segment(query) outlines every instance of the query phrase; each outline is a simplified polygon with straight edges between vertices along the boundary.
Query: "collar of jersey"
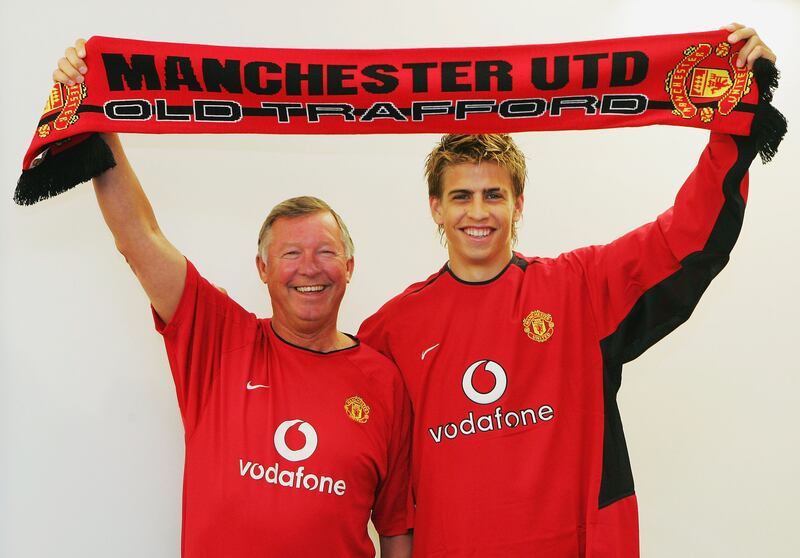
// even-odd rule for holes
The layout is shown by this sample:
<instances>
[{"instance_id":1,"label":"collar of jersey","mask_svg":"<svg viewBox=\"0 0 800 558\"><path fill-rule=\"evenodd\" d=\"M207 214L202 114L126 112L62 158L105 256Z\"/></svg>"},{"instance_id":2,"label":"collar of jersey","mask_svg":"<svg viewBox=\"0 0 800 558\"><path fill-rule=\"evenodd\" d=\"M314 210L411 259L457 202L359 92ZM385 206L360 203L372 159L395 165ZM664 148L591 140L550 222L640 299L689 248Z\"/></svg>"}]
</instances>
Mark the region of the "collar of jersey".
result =
<instances>
[{"instance_id":1,"label":"collar of jersey","mask_svg":"<svg viewBox=\"0 0 800 558\"><path fill-rule=\"evenodd\" d=\"M325 356L326 355L330 355L358 348L360 345L360 340L354 336L347 333L344 334L354 341L354 345L330 351L319 351L300 346L283 339L274 329L272 325L272 320L269 320L269 328L272 334L281 342L293 348L308 352L317 355Z\"/></svg>"},{"instance_id":2,"label":"collar of jersey","mask_svg":"<svg viewBox=\"0 0 800 558\"><path fill-rule=\"evenodd\" d=\"M454 279L458 282L466 285L475 286L490 284L500 278L513 263L515 265L524 271L527 266L528 262L522 258L514 251L510 260L497 275L487 280L481 281L469 281L459 278L452 270L449 266L449 262L445 263L440 273L448 272L453 279Z\"/></svg>"}]
</instances>

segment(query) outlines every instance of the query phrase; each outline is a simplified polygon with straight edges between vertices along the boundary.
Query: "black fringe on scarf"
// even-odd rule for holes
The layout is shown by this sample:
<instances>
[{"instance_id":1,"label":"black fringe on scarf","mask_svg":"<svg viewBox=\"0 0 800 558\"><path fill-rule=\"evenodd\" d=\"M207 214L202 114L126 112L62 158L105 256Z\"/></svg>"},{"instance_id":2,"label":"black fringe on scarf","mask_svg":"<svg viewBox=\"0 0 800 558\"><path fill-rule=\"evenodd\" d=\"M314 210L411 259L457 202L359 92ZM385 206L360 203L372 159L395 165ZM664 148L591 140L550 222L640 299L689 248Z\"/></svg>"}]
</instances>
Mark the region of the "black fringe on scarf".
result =
<instances>
[{"instance_id":1,"label":"black fringe on scarf","mask_svg":"<svg viewBox=\"0 0 800 558\"><path fill-rule=\"evenodd\" d=\"M760 58L754 62L753 72L759 91L759 102L757 106L751 128L751 134L763 164L770 162L777 152L778 147L787 131L787 119L771 103L774 91L778 85L779 73L773 62Z\"/></svg>"},{"instance_id":2,"label":"black fringe on scarf","mask_svg":"<svg viewBox=\"0 0 800 558\"><path fill-rule=\"evenodd\" d=\"M103 173L116 165L111 149L102 139L99 134L93 133L83 140L55 154L46 153L37 165L23 171L18 181L14 195L14 201L20 205L31 205L64 192Z\"/></svg>"}]
</instances>

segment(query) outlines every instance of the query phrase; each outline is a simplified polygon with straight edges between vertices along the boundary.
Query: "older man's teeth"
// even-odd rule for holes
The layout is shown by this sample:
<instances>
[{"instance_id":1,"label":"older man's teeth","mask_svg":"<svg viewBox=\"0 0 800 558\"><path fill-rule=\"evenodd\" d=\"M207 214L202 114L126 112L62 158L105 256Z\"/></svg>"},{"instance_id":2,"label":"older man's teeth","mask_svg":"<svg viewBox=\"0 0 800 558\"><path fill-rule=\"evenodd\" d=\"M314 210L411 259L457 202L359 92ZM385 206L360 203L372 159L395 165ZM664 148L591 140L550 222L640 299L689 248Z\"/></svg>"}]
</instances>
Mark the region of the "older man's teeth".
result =
<instances>
[{"instance_id":1,"label":"older man's teeth","mask_svg":"<svg viewBox=\"0 0 800 558\"><path fill-rule=\"evenodd\" d=\"M466 234L472 237L485 237L489 235L491 231L488 229L466 228L464 230Z\"/></svg>"},{"instance_id":2,"label":"older man's teeth","mask_svg":"<svg viewBox=\"0 0 800 558\"><path fill-rule=\"evenodd\" d=\"M295 287L296 290L303 293L314 292L318 292L323 290L325 286L318 285L316 286L301 286Z\"/></svg>"}]
</instances>

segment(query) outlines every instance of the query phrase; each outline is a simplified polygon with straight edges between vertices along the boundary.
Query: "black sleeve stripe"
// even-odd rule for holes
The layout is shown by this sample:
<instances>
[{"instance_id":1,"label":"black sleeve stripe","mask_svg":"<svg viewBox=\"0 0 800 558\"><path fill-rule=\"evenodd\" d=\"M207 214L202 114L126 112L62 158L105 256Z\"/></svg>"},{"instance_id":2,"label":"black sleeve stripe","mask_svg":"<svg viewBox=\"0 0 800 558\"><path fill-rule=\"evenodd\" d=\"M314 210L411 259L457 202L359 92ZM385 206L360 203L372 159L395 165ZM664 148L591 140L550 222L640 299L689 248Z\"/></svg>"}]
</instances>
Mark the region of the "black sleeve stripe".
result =
<instances>
[{"instance_id":1,"label":"black sleeve stripe","mask_svg":"<svg viewBox=\"0 0 800 558\"><path fill-rule=\"evenodd\" d=\"M756 154L755 146L749 137L733 136L738 152L737 159L723 180L724 202L708 240L701 251L690 254L682 260L680 269L643 293L614 333L601 340L600 345L603 358L604 420L603 469L598 504L602 508L634 493L634 485L630 462L616 398L621 382L622 365L634 359L688 319L710 282L724 267L741 230L745 204L740 191L742 180Z\"/></svg>"}]
</instances>

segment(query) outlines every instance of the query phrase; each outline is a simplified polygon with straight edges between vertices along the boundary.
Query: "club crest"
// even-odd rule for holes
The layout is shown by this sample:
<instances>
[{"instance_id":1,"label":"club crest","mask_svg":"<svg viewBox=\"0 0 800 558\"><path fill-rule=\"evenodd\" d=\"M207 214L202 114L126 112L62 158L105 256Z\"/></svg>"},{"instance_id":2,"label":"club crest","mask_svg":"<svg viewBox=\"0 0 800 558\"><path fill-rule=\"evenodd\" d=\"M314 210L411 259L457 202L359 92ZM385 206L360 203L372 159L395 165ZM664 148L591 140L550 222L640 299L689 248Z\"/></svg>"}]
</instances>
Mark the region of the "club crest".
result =
<instances>
[{"instance_id":1,"label":"club crest","mask_svg":"<svg viewBox=\"0 0 800 558\"><path fill-rule=\"evenodd\" d=\"M77 111L83 100L87 95L87 89L84 83L69 85L59 83L54 83L42 114L42 119L55 114L55 119L48 123L40 125L37 131L39 137L46 138L54 130L64 130L78 121L79 117Z\"/></svg>"},{"instance_id":2,"label":"club crest","mask_svg":"<svg viewBox=\"0 0 800 558\"><path fill-rule=\"evenodd\" d=\"M532 340L539 342L545 342L553 335L554 329L554 323L551 315L539 310L533 310L523 321L523 329L527 336Z\"/></svg>"},{"instance_id":3,"label":"club crest","mask_svg":"<svg viewBox=\"0 0 800 558\"><path fill-rule=\"evenodd\" d=\"M702 43L690 46L683 51L683 57L678 63L666 76L665 87L673 106L673 114L684 119L698 118L705 123L711 122L717 112L724 116L730 114L743 97L749 93L753 75L747 67L739 68L735 64L738 51L732 52L730 43L722 42L715 47L707 43Z\"/></svg>"},{"instance_id":4,"label":"club crest","mask_svg":"<svg viewBox=\"0 0 800 558\"><path fill-rule=\"evenodd\" d=\"M349 418L358 423L366 423L369 418L370 407L365 403L363 399L358 396L354 396L347 399L345 402L344 408L346 413Z\"/></svg>"}]
</instances>

